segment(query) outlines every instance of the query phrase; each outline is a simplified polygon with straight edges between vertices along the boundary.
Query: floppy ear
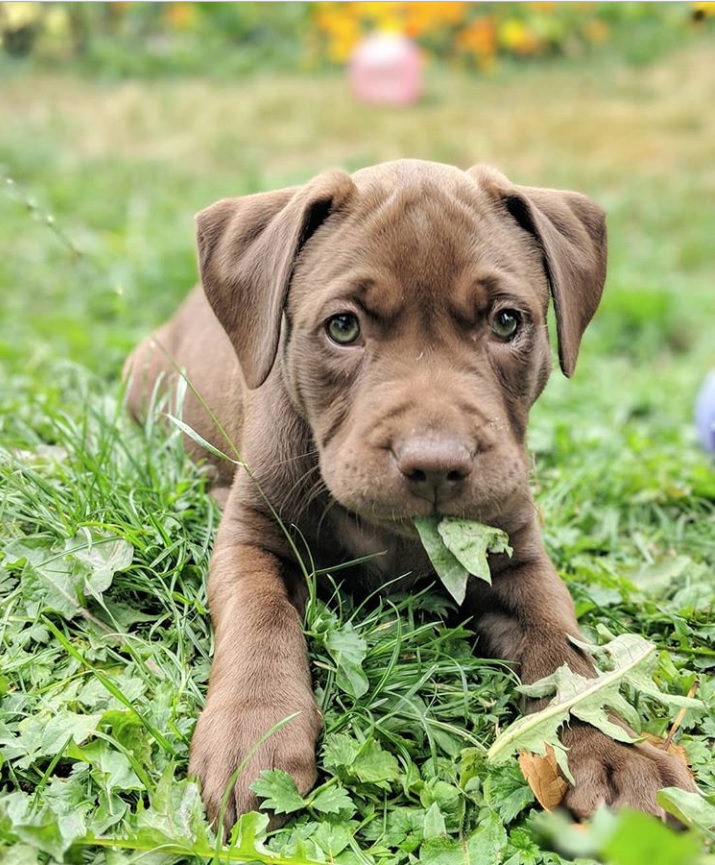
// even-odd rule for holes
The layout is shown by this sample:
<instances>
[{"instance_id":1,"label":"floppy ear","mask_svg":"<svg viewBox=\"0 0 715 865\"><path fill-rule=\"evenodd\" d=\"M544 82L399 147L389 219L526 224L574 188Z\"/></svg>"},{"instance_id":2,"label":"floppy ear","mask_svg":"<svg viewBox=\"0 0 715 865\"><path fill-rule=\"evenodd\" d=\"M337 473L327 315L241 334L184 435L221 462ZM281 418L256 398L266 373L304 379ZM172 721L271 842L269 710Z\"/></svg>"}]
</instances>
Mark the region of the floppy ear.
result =
<instances>
[{"instance_id":1,"label":"floppy ear","mask_svg":"<svg viewBox=\"0 0 715 865\"><path fill-rule=\"evenodd\" d=\"M343 203L354 187L350 176L340 170L322 174L304 186L220 201L196 214L199 266L203 287L212 308L234 346L247 386L254 389L263 383L271 370L278 347L281 319L296 259L306 242L331 213Z\"/></svg>"},{"instance_id":2,"label":"floppy ear","mask_svg":"<svg viewBox=\"0 0 715 865\"><path fill-rule=\"evenodd\" d=\"M599 304L606 276L607 242L604 211L587 197L575 192L514 185L498 171L476 165L469 173L501 199L507 211L521 227L533 236L541 249L556 314L560 367L568 378L573 374L582 337Z\"/></svg>"}]
</instances>

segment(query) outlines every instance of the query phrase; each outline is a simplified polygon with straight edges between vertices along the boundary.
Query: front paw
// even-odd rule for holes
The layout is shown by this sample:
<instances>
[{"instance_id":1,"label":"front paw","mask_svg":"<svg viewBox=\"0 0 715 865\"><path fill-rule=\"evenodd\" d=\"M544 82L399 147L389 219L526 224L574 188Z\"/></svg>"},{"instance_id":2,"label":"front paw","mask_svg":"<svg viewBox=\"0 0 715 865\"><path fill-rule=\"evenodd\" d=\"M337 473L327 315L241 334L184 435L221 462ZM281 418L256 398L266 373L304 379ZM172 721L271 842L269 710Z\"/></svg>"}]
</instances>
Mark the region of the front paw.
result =
<instances>
[{"instance_id":1,"label":"front paw","mask_svg":"<svg viewBox=\"0 0 715 865\"><path fill-rule=\"evenodd\" d=\"M249 787L265 769L281 769L292 776L301 795L306 794L314 785L317 777L315 757L316 740L322 726L322 718L311 694L289 705L271 701L246 700L239 703L223 702L209 698L197 724L191 745L189 773L199 779L208 819L216 829L223 814L223 827L227 833L242 814L258 808L258 797ZM296 712L297 716L258 744L271 728ZM230 791L232 776L241 767Z\"/></svg>"},{"instance_id":2,"label":"front paw","mask_svg":"<svg viewBox=\"0 0 715 865\"><path fill-rule=\"evenodd\" d=\"M656 801L657 791L664 787L675 786L694 792L697 788L687 767L676 757L648 743L628 744L617 742L587 724L576 724L562 734L563 744L569 748L568 762L576 784L567 791L563 803L576 818L583 819L592 815L598 807L604 804L616 809L625 806L666 819L666 814Z\"/></svg>"}]
</instances>

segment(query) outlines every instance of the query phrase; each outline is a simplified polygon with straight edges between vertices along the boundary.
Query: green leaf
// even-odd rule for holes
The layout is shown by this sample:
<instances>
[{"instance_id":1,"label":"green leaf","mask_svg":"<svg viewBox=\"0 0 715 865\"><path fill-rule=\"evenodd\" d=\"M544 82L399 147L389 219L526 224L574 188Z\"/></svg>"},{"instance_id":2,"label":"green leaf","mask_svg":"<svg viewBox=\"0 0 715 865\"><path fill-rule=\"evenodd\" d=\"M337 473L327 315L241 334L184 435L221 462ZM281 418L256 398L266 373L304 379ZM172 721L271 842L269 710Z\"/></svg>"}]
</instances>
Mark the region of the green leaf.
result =
<instances>
[{"instance_id":1,"label":"green leaf","mask_svg":"<svg viewBox=\"0 0 715 865\"><path fill-rule=\"evenodd\" d=\"M18 725L18 746L24 749L31 760L46 756L54 756L62 751L69 739L79 746L95 732L102 718L101 714L82 715L63 709L48 719L46 714L34 716L25 719ZM30 760L22 760L21 765L29 765Z\"/></svg>"},{"instance_id":2,"label":"green leaf","mask_svg":"<svg viewBox=\"0 0 715 865\"><path fill-rule=\"evenodd\" d=\"M376 740L372 739L366 741L362 746L351 767L356 777L364 783L383 784L397 780L400 776L400 769L396 758L390 753L385 751Z\"/></svg>"},{"instance_id":3,"label":"green leaf","mask_svg":"<svg viewBox=\"0 0 715 865\"><path fill-rule=\"evenodd\" d=\"M337 673L337 683L340 688L356 699L360 698L367 692L369 685L367 676L364 671L362 666L367 653L367 643L355 631L351 623L346 623L341 629L331 630L325 640L325 646L336 665Z\"/></svg>"},{"instance_id":4,"label":"green leaf","mask_svg":"<svg viewBox=\"0 0 715 865\"><path fill-rule=\"evenodd\" d=\"M441 582L458 604L462 604L466 595L466 589L469 576L469 572L445 545L438 529L438 522L437 518L416 518L414 523L426 552Z\"/></svg>"},{"instance_id":5,"label":"green leaf","mask_svg":"<svg viewBox=\"0 0 715 865\"><path fill-rule=\"evenodd\" d=\"M514 762L498 769L490 768L484 773L483 784L484 803L491 809L496 812L505 824L511 823L518 814L535 802L535 795L525 780L518 763Z\"/></svg>"},{"instance_id":6,"label":"green leaf","mask_svg":"<svg viewBox=\"0 0 715 865\"><path fill-rule=\"evenodd\" d=\"M254 811L246 813L241 816L231 832L230 846L235 853L246 856L247 860L251 861L252 854L257 854L261 861L273 861L269 851L263 842L265 842L269 820L268 815Z\"/></svg>"},{"instance_id":7,"label":"green leaf","mask_svg":"<svg viewBox=\"0 0 715 865\"><path fill-rule=\"evenodd\" d=\"M137 826L142 829L153 829L161 832L174 843L181 842L188 845L199 844L209 845L210 841L204 816L204 809L197 784L184 778L177 778L175 764L168 763L151 797L151 807L137 815Z\"/></svg>"},{"instance_id":8,"label":"green leaf","mask_svg":"<svg viewBox=\"0 0 715 865\"><path fill-rule=\"evenodd\" d=\"M615 832L605 844L602 851L610 865L676 865L694 865L702 846L701 841L695 834L676 833L651 816L636 811L624 811L620 813Z\"/></svg>"},{"instance_id":9,"label":"green leaf","mask_svg":"<svg viewBox=\"0 0 715 865\"><path fill-rule=\"evenodd\" d=\"M657 802L665 811L674 816L684 824L698 829L715 839L715 806L698 793L688 791L675 787L666 787L657 792Z\"/></svg>"},{"instance_id":10,"label":"green leaf","mask_svg":"<svg viewBox=\"0 0 715 865\"><path fill-rule=\"evenodd\" d=\"M439 520L434 517L416 518L414 523L424 547L442 583L459 605L464 601L468 580L470 574L491 583L491 577L487 556L487 552L513 554L508 542L508 536L503 531L477 522L454 517L446 517Z\"/></svg>"},{"instance_id":11,"label":"green leaf","mask_svg":"<svg viewBox=\"0 0 715 865\"><path fill-rule=\"evenodd\" d=\"M497 814L490 811L486 816L482 816L479 826L475 832L470 835L467 844L469 855L469 865L499 865L503 860L508 841L506 830Z\"/></svg>"},{"instance_id":12,"label":"green leaf","mask_svg":"<svg viewBox=\"0 0 715 865\"><path fill-rule=\"evenodd\" d=\"M325 735L323 747L323 764L328 770L338 771L342 769L350 769L359 753L362 745L355 739L343 733L334 733Z\"/></svg>"},{"instance_id":13,"label":"green leaf","mask_svg":"<svg viewBox=\"0 0 715 865\"><path fill-rule=\"evenodd\" d=\"M433 802L427 810L425 814L423 828L423 835L424 839L436 838L447 834L445 819L437 802Z\"/></svg>"},{"instance_id":14,"label":"green leaf","mask_svg":"<svg viewBox=\"0 0 715 865\"><path fill-rule=\"evenodd\" d=\"M311 837L317 847L329 856L331 861L350 845L355 835L358 824L354 821L342 821L337 823L322 821L317 826Z\"/></svg>"},{"instance_id":15,"label":"green leaf","mask_svg":"<svg viewBox=\"0 0 715 865\"><path fill-rule=\"evenodd\" d=\"M38 865L37 849L22 843L14 843L11 848L7 849L0 845L0 861L5 865Z\"/></svg>"},{"instance_id":16,"label":"green leaf","mask_svg":"<svg viewBox=\"0 0 715 865\"><path fill-rule=\"evenodd\" d=\"M273 769L275 770L263 770L259 779L251 785L251 789L264 800L261 805L262 808L271 810L278 814L286 814L295 812L304 809L306 804L303 798L299 793L292 777L283 770Z\"/></svg>"},{"instance_id":17,"label":"green leaf","mask_svg":"<svg viewBox=\"0 0 715 865\"><path fill-rule=\"evenodd\" d=\"M43 851L57 860L62 861L65 853L79 836L84 835L86 831L82 814L61 816L59 819L48 807L35 808L32 796L19 791L3 796L0 800L0 827L8 821L13 838L37 850ZM3 834L7 831L1 828Z\"/></svg>"},{"instance_id":18,"label":"green leaf","mask_svg":"<svg viewBox=\"0 0 715 865\"><path fill-rule=\"evenodd\" d=\"M5 555L9 561L18 564L24 562L21 578L21 592L28 613L32 618L45 611L57 612L67 619L73 618L83 608L80 599L80 590L83 583L82 577L74 573L71 563L60 553L53 551L47 539L32 538L24 541L13 541L5 547Z\"/></svg>"},{"instance_id":19,"label":"green leaf","mask_svg":"<svg viewBox=\"0 0 715 865\"><path fill-rule=\"evenodd\" d=\"M108 791L123 791L143 789L143 785L138 778L126 756L112 747L110 743L103 739L97 739L81 747L72 744L67 750L67 755L77 760L89 763L92 768L91 773L99 785Z\"/></svg>"},{"instance_id":20,"label":"green leaf","mask_svg":"<svg viewBox=\"0 0 715 865\"><path fill-rule=\"evenodd\" d=\"M497 554L504 553L510 556L513 552L508 542L508 536L504 531L472 521L445 516L438 525L438 531L446 547L467 570L471 574L491 584L491 575L487 559L487 552Z\"/></svg>"},{"instance_id":21,"label":"green leaf","mask_svg":"<svg viewBox=\"0 0 715 865\"><path fill-rule=\"evenodd\" d=\"M399 763L393 755L383 749L376 739L367 739L363 744L345 734L330 734L326 737L323 749L323 765L347 783L358 781L369 784L375 784L384 788L391 782L398 780L401 775Z\"/></svg>"},{"instance_id":22,"label":"green leaf","mask_svg":"<svg viewBox=\"0 0 715 865\"><path fill-rule=\"evenodd\" d=\"M315 811L323 813L336 814L343 814L345 817L352 816L356 809L346 790L342 786L334 785L319 791L310 797L308 804Z\"/></svg>"},{"instance_id":23,"label":"green leaf","mask_svg":"<svg viewBox=\"0 0 715 865\"><path fill-rule=\"evenodd\" d=\"M466 839L453 840L448 838L426 838L420 848L419 865L499 865L503 860L508 841L506 830L498 816L492 812L487 812L480 822L480 827Z\"/></svg>"},{"instance_id":24,"label":"green leaf","mask_svg":"<svg viewBox=\"0 0 715 865\"><path fill-rule=\"evenodd\" d=\"M84 610L86 593L98 598L110 586L115 573L128 567L133 560L134 548L126 540L105 534L94 533L86 528L64 543L61 550L55 548L47 538L29 538L22 541L14 541L6 545L5 554L9 561L16 563L25 562L21 581L23 598L29 615L35 616L41 612L50 611L59 613L69 620Z\"/></svg>"},{"instance_id":25,"label":"green leaf","mask_svg":"<svg viewBox=\"0 0 715 865\"><path fill-rule=\"evenodd\" d=\"M93 533L87 529L83 529L76 535L65 542L65 553L78 564L75 570L83 579L84 591L97 598L110 587L115 573L123 570L131 565L134 555L134 547L124 539L105 534Z\"/></svg>"}]
</instances>

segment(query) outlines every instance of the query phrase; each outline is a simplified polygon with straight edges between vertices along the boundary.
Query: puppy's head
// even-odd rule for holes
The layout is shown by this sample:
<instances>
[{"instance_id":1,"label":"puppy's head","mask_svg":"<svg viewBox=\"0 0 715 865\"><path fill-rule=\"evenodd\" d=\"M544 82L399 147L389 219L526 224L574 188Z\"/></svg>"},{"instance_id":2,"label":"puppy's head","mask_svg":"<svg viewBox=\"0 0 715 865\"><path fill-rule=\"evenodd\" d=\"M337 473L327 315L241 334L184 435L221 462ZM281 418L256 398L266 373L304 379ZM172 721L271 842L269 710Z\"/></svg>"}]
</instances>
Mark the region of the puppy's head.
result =
<instances>
[{"instance_id":1,"label":"puppy's head","mask_svg":"<svg viewBox=\"0 0 715 865\"><path fill-rule=\"evenodd\" d=\"M546 318L549 296L554 299L561 368L567 376L573 372L583 332L597 308L605 277L606 244L604 214L594 203L576 193L516 186L492 169L476 167L466 172L439 164L408 160L384 164L349 175L332 171L299 188L222 202L199 214L199 256L204 287L211 304L234 345L249 387L259 387L269 374L281 376L296 409L312 429L325 485L342 506L376 525L407 526L414 517L437 512L493 522L526 496L528 465L524 444L528 410L545 385L551 367Z\"/></svg>"}]
</instances>

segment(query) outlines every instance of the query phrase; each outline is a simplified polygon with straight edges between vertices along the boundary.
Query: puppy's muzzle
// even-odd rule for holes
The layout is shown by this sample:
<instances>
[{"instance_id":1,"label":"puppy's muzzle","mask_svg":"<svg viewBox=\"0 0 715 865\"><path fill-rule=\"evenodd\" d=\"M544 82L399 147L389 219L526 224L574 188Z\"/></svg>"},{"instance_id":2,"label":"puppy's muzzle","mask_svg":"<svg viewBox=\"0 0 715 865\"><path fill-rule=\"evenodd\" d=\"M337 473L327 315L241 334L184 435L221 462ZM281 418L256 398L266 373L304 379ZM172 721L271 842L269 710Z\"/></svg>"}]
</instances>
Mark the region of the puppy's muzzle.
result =
<instances>
[{"instance_id":1,"label":"puppy's muzzle","mask_svg":"<svg viewBox=\"0 0 715 865\"><path fill-rule=\"evenodd\" d=\"M452 437L428 435L420 435L407 438L394 445L392 449L393 458L409 492L418 497L439 505L456 497L464 491L465 483L473 468L473 459L469 449L461 440Z\"/></svg>"}]
</instances>

